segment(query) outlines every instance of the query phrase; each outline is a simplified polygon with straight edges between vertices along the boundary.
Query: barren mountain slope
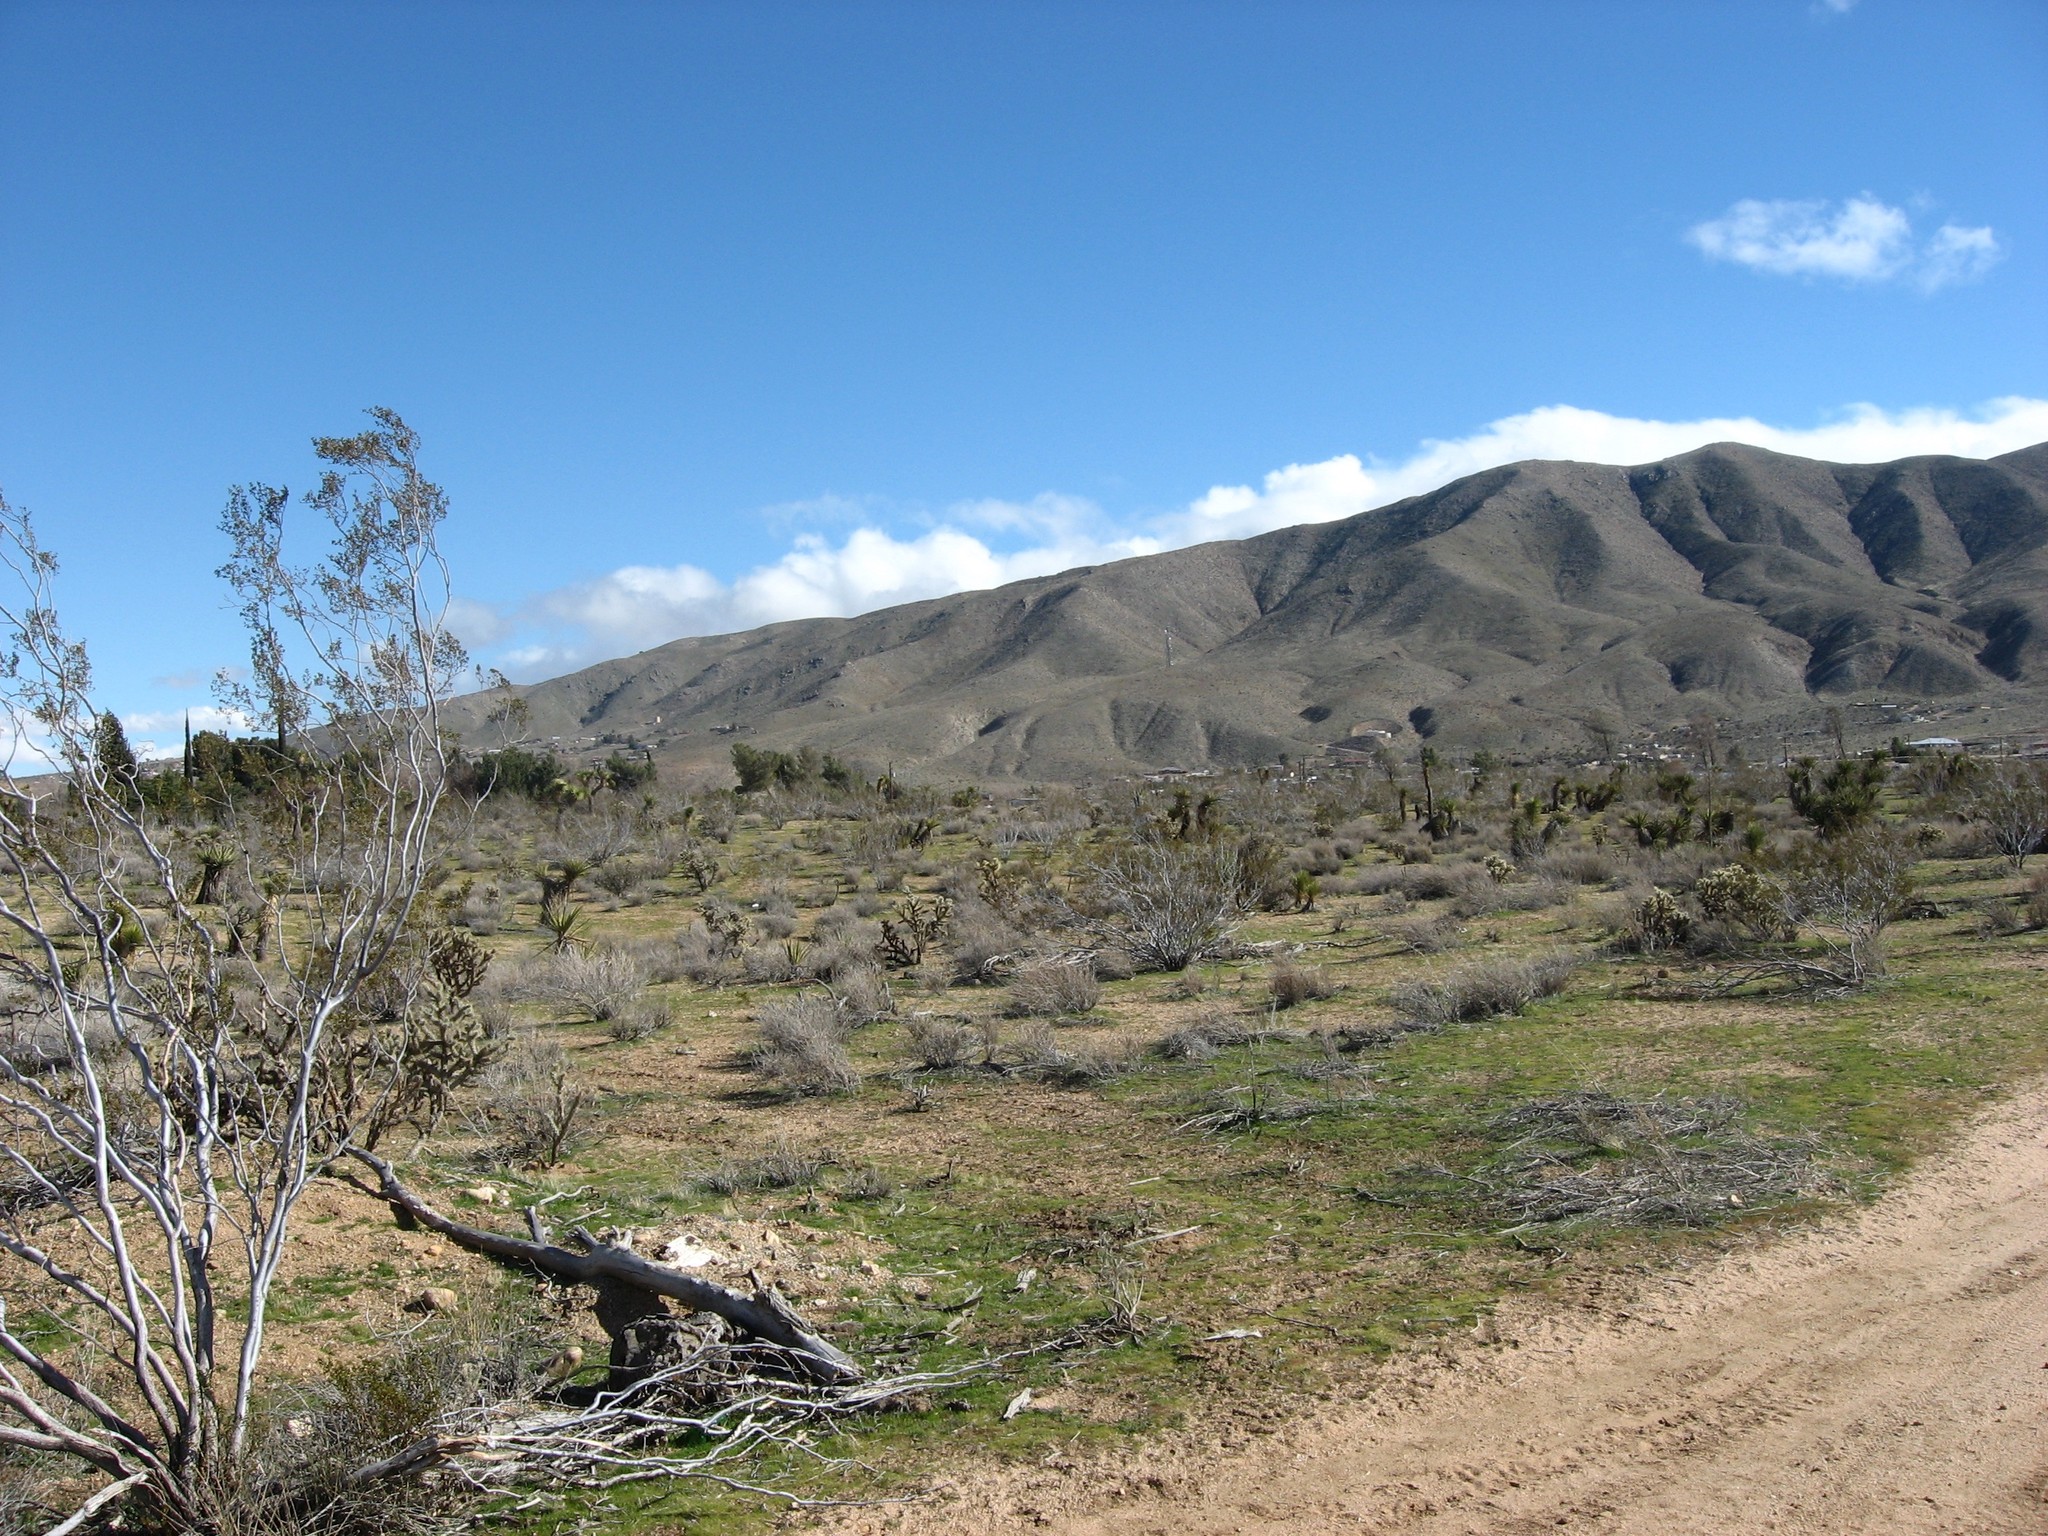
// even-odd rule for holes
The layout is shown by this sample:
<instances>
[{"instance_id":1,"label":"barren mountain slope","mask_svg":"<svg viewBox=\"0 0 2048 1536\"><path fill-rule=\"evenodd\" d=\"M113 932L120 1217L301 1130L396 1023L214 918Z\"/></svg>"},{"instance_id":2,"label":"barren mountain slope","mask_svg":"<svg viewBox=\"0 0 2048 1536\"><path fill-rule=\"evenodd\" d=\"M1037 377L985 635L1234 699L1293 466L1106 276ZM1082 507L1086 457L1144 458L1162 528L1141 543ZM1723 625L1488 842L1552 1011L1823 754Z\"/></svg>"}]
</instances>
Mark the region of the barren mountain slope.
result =
<instances>
[{"instance_id":1,"label":"barren mountain slope","mask_svg":"<svg viewBox=\"0 0 2048 1536\"><path fill-rule=\"evenodd\" d=\"M1347 519L1165 553L841 619L803 620L730 636L686 639L524 689L540 738L630 734L684 757L720 756L732 726L766 746L811 744L863 760L944 773L1062 778L1165 765L1248 764L1317 750L1366 726L1506 747L1585 739L1588 720L1641 729L1703 713L1759 725L1811 713L1815 701L1874 695L1906 704L1995 700L2035 708L2048 693L2048 444L1987 461L1921 457L1878 466L1837 466L1736 445L1718 445L1636 469L1539 460L1486 471L1429 494ZM465 701L455 723L475 731L483 706Z\"/></svg>"}]
</instances>

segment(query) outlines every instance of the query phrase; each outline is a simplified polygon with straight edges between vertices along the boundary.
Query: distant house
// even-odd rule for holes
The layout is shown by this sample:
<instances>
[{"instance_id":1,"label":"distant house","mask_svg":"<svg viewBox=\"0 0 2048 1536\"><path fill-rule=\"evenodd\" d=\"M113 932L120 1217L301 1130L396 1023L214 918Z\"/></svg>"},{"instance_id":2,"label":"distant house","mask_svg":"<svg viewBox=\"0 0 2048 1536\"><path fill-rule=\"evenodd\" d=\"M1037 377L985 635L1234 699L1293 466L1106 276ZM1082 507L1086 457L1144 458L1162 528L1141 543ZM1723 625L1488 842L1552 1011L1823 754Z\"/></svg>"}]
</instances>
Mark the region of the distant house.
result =
<instances>
[{"instance_id":1,"label":"distant house","mask_svg":"<svg viewBox=\"0 0 2048 1536\"><path fill-rule=\"evenodd\" d=\"M1959 749L1963 744L1958 738L1945 737L1930 737L1908 742L1907 747L1915 749L1935 749L1942 750Z\"/></svg>"}]
</instances>

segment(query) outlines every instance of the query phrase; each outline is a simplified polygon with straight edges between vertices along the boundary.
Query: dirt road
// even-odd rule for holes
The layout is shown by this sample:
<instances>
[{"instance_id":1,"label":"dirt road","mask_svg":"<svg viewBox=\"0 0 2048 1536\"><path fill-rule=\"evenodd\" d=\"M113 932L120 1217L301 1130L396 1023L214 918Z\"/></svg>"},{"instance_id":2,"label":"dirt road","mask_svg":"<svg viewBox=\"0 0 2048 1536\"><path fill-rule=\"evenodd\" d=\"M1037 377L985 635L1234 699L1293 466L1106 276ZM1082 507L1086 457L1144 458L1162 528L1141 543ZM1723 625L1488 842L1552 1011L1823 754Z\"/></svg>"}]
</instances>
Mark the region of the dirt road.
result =
<instances>
[{"instance_id":1,"label":"dirt road","mask_svg":"<svg viewBox=\"0 0 2048 1536\"><path fill-rule=\"evenodd\" d=\"M1363 1394L1239 1450L1167 1445L1128 1462L1006 1472L886 1522L893 1529L958 1536L1028 1530L1078 1536L1371 1533L1762 1533L2048 1533L2048 1085L2038 1085L1993 1111L1953 1150L1929 1162L1879 1203L1825 1228L1637 1287L1566 1318L1509 1312L1498 1320L1500 1343L1409 1359Z\"/></svg>"}]
</instances>

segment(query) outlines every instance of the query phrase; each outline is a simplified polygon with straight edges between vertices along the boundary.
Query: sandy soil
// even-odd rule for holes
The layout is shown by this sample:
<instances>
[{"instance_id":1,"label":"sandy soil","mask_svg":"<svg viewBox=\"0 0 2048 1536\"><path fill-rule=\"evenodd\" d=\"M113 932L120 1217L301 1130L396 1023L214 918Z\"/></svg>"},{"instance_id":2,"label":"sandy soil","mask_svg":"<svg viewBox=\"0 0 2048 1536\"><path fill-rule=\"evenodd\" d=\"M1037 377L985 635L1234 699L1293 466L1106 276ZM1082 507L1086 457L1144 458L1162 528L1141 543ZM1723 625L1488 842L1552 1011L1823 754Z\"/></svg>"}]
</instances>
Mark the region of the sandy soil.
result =
<instances>
[{"instance_id":1,"label":"sandy soil","mask_svg":"<svg viewBox=\"0 0 2048 1536\"><path fill-rule=\"evenodd\" d=\"M1870 1208L1779 1243L1598 1295L1574 1312L1504 1311L1484 1341L1401 1359L1350 1396L1319 1405L1269 1432L1190 1438L1114 1462L1059 1463L974 1477L931 1504L847 1517L842 1527L967 1535L1028 1530L1087 1536L1208 1536L1212 1533L1630 1533L2048 1533L2048 1084L2038 1084L1990 1113L1965 1139Z\"/></svg>"}]
</instances>

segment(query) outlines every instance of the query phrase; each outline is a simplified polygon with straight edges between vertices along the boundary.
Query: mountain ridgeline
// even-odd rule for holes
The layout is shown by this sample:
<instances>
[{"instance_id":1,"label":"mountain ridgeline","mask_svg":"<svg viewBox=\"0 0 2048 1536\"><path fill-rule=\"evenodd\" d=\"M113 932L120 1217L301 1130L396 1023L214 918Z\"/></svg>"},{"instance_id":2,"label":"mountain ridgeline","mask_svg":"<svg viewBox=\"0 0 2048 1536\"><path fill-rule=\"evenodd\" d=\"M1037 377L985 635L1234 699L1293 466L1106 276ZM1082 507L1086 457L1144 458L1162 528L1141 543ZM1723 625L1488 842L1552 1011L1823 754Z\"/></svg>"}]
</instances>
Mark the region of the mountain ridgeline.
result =
<instances>
[{"instance_id":1,"label":"mountain ridgeline","mask_svg":"<svg viewBox=\"0 0 2048 1536\"><path fill-rule=\"evenodd\" d=\"M723 758L736 731L758 746L817 749L931 776L1075 779L1168 766L1241 766L1317 753L1346 740L1437 738L1451 746L1542 750L1712 715L1735 729L1777 730L1838 703L1881 700L1940 713L1986 702L2037 717L2048 694L2048 443L1985 461L1925 456L1882 465L1836 465L1725 443L1633 469L1549 460L1507 465L1351 518L1147 556L849 617L786 622L735 635L686 639L524 688L530 737L633 736L686 763ZM457 700L453 724L481 746L487 699Z\"/></svg>"}]
</instances>

